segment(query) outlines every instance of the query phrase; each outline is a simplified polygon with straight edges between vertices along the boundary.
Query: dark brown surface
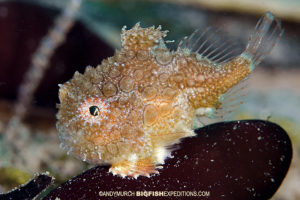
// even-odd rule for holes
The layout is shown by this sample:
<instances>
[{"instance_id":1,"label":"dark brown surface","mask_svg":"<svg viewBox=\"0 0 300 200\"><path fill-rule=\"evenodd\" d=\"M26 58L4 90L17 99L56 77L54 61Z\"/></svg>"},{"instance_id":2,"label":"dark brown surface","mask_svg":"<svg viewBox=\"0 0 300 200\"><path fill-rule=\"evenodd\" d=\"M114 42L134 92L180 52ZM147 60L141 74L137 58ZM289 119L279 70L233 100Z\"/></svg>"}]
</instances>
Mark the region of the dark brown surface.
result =
<instances>
[{"instance_id":1,"label":"dark brown surface","mask_svg":"<svg viewBox=\"0 0 300 200\"><path fill-rule=\"evenodd\" d=\"M224 122L212 125L196 130L197 137L184 139L180 145L180 149L173 152L174 158L167 160L159 175L152 176L151 178L143 177L138 177L138 179L121 178L108 173L108 167L95 167L72 179L66 182L59 187L51 191L45 199L54 199L58 197L61 199L105 199L103 196L99 198L99 192L104 191L209 191L210 195L208 199L228 199L232 200L261 199L267 199L271 197L278 188L286 174L290 164L292 156L292 148L290 140L288 136L284 130L276 124L265 121L255 120L246 120L244 121ZM184 199L188 197L172 197L169 199ZM149 199L156 199L159 197L150 197ZM134 195L131 199L137 198Z\"/></svg>"}]
</instances>

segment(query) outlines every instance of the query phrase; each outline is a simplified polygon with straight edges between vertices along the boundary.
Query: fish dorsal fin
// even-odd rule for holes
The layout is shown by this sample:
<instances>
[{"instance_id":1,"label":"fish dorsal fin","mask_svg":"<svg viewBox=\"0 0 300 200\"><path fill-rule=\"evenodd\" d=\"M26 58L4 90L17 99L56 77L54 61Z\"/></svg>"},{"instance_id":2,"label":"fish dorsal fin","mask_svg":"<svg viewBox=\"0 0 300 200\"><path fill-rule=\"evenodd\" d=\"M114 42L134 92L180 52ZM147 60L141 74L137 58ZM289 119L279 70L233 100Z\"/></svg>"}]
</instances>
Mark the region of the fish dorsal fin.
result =
<instances>
[{"instance_id":1,"label":"fish dorsal fin","mask_svg":"<svg viewBox=\"0 0 300 200\"><path fill-rule=\"evenodd\" d=\"M224 94L219 98L219 107L212 113L208 115L210 116L203 116L195 115L193 128L195 129L198 128L202 127L206 125L223 121L232 120L232 116L235 111L237 111L241 104L243 104L245 97L246 99L247 92L247 88L249 77L247 77L238 84L233 87L230 89Z\"/></svg>"},{"instance_id":2,"label":"fish dorsal fin","mask_svg":"<svg viewBox=\"0 0 300 200\"><path fill-rule=\"evenodd\" d=\"M178 45L178 49L182 49L182 50L186 49L192 52L199 54L202 58L207 59L217 64L221 64L231 60L232 59L241 54L244 49L240 44L240 43L235 40L231 39L226 33L217 28L209 27L203 31L200 29L195 30L191 35L182 39Z\"/></svg>"}]
</instances>

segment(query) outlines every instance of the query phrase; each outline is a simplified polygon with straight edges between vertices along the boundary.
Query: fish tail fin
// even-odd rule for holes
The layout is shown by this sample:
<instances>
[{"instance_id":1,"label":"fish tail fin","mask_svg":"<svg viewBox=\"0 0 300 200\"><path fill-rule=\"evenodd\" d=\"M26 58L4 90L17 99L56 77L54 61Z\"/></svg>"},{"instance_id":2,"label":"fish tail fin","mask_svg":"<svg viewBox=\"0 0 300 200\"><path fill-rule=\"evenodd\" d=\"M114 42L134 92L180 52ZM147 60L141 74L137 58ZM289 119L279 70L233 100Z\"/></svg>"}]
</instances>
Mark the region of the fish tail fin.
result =
<instances>
[{"instance_id":1,"label":"fish tail fin","mask_svg":"<svg viewBox=\"0 0 300 200\"><path fill-rule=\"evenodd\" d=\"M252 61L251 69L253 70L256 65L259 64L264 57L269 54L272 49L278 40L282 35L284 31L281 27L281 22L277 19L275 17L271 12L267 12L264 16L261 17L256 26L254 31L251 35L249 39L249 41L245 50L242 55L246 57Z\"/></svg>"}]
</instances>

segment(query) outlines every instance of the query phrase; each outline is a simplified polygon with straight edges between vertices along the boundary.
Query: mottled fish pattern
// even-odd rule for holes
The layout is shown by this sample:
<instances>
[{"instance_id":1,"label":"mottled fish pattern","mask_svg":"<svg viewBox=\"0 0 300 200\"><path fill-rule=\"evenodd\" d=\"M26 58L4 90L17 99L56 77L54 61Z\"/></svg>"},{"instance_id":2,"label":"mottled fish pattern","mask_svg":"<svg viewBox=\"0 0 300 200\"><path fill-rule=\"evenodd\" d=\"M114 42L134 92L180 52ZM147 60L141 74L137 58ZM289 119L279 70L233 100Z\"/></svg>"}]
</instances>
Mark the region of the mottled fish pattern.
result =
<instances>
[{"instance_id":1,"label":"mottled fish pattern","mask_svg":"<svg viewBox=\"0 0 300 200\"><path fill-rule=\"evenodd\" d=\"M203 31L197 30L189 37L184 38L180 43L176 51L171 51L167 48L163 39L168 34L159 27L141 28L138 23L131 30L122 29L121 38L122 45L120 50L116 50L114 56L102 61L102 63L95 68L88 66L83 74L76 72L72 79L61 85L59 91L60 104L58 104L57 127L62 146L70 153L82 160L90 163L111 165L110 172L125 177L149 176L158 172L165 160L170 154L169 146L179 142L181 138L194 136L193 128L195 117L216 118L224 114L223 112L228 92L242 81L252 72L254 68L271 50L283 32L280 23L271 13L267 12L259 21L244 51L238 56L230 57L230 52L226 50L228 43L219 44L209 41L210 36L215 36L217 31L210 29Z\"/></svg>"}]
</instances>

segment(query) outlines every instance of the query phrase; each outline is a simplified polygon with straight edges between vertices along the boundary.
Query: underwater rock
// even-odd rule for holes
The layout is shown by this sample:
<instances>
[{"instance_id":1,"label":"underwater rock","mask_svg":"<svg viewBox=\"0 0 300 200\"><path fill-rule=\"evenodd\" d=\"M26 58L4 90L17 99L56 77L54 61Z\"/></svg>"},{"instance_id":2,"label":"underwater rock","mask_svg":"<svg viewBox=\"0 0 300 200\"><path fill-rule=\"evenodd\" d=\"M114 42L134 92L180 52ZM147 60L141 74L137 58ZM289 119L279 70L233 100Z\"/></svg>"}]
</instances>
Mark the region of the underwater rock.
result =
<instances>
[{"instance_id":1,"label":"underwater rock","mask_svg":"<svg viewBox=\"0 0 300 200\"><path fill-rule=\"evenodd\" d=\"M138 194L145 194L150 195L148 199L157 199L159 196L154 196L156 191L158 195L169 195L170 199L188 197L197 198L193 195L199 195L198 198L217 199L269 199L277 190L285 176L289 168L292 156L292 149L291 142L286 132L279 126L271 122L258 120L245 120L241 121L223 122L210 125L200 129L195 130L197 137L183 139L181 143L177 145L178 149L172 152L173 158L167 159L161 170L159 175L154 175L150 178L141 176L136 179L132 178L123 178L115 176L108 172L108 166L101 166L93 168L70 180L50 192L44 199L53 199L57 198L64 199L95 199L99 198L103 199L127 195L136 198ZM177 191L174 193L158 193L161 191ZM117 191L121 193L109 193L109 191ZM145 191L143 193L138 193L137 191ZM154 193L145 193L150 191Z\"/></svg>"},{"instance_id":2,"label":"underwater rock","mask_svg":"<svg viewBox=\"0 0 300 200\"><path fill-rule=\"evenodd\" d=\"M37 176L24 185L20 186L20 187L9 192L4 194L0 194L0 199L3 200L12 200L16 199L21 200L27 200L35 198L38 195L43 191L50 185L53 183L54 179L54 178L50 176L46 173L47 174L41 174Z\"/></svg>"}]
</instances>

